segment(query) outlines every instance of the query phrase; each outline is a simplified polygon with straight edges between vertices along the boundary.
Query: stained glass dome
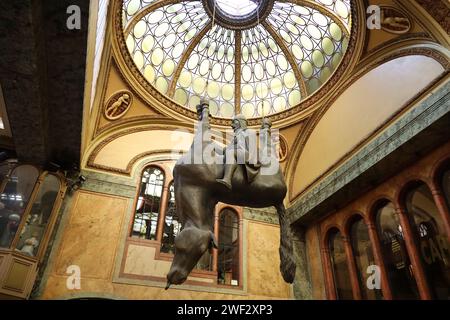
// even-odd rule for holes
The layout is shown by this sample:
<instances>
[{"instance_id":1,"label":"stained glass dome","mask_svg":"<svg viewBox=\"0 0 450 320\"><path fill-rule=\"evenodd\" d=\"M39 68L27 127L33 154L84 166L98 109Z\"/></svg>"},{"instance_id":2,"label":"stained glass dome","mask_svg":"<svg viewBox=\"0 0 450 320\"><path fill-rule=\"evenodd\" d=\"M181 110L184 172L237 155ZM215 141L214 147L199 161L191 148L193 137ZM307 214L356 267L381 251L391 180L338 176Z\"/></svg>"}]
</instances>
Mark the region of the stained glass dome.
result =
<instances>
[{"instance_id":1,"label":"stained glass dome","mask_svg":"<svg viewBox=\"0 0 450 320\"><path fill-rule=\"evenodd\" d=\"M201 98L209 99L212 116L219 118L230 118L241 111L248 118L257 118L285 111L299 104L312 95L329 79L340 63L347 48L351 26L350 0L300 0L284 1L262 0L204 0L200 1L136 0L123 0L122 25L128 51L143 77L160 92L183 107L194 110Z\"/></svg>"}]
</instances>

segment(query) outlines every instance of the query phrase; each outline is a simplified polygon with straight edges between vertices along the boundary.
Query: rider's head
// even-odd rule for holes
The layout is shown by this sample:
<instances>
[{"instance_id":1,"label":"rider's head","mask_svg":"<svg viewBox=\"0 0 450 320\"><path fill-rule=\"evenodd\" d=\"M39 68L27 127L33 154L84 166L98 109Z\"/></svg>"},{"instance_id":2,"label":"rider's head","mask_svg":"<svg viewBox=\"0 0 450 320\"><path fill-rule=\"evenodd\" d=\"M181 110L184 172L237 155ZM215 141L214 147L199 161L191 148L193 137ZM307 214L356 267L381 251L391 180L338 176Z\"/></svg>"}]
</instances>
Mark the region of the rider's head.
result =
<instances>
[{"instance_id":1,"label":"rider's head","mask_svg":"<svg viewBox=\"0 0 450 320\"><path fill-rule=\"evenodd\" d=\"M232 122L232 128L234 129L243 128L241 129L246 129L247 127L247 120L244 115L240 114L238 114L234 116Z\"/></svg>"}]
</instances>

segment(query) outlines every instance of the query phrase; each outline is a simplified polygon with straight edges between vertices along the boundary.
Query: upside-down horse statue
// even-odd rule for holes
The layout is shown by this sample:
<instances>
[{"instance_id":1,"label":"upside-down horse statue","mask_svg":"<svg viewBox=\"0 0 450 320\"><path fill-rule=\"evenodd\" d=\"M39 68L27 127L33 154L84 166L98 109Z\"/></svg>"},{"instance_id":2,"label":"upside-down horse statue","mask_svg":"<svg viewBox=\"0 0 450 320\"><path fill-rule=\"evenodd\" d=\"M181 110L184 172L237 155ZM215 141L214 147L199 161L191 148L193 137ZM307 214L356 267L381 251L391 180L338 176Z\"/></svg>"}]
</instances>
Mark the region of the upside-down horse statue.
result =
<instances>
[{"instance_id":1,"label":"upside-down horse statue","mask_svg":"<svg viewBox=\"0 0 450 320\"><path fill-rule=\"evenodd\" d=\"M280 228L280 269L285 282L293 283L296 267L293 258L292 238L289 224L285 215L285 208L283 202L287 189L270 136L270 130L271 122L267 119L263 119L262 127L260 133L260 145L258 154L263 154L262 159L250 163L249 159L255 156L247 148L245 137L246 133L246 119L242 116L236 116L233 120L234 138L226 150L235 149L234 153L228 152L223 156L225 152L222 147L212 140L209 122L209 107L207 102L201 101L197 108L199 123L190 149L176 163L173 172L177 214L180 218L183 228L175 240L175 255L167 277L167 290L171 284L182 284L207 249L218 246L213 231L215 205L219 202L235 205L259 208L274 206L278 213ZM226 161L228 157L246 158L244 162ZM220 161L211 161L211 158L215 159ZM243 136L245 139L236 139Z\"/></svg>"}]
</instances>

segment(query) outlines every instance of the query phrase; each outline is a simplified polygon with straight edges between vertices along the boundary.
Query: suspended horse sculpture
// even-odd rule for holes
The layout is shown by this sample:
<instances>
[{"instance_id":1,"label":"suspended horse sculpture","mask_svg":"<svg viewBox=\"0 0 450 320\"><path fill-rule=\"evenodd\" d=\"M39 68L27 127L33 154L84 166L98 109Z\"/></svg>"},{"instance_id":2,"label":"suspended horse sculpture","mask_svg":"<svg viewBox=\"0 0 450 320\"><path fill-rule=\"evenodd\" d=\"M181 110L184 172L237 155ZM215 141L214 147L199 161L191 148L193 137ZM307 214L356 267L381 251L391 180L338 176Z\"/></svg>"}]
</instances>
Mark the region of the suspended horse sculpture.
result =
<instances>
[{"instance_id":1,"label":"suspended horse sculpture","mask_svg":"<svg viewBox=\"0 0 450 320\"><path fill-rule=\"evenodd\" d=\"M270 122L264 118L260 135L260 147L267 156L264 161L252 164L248 161L237 165L220 162L211 162L211 157L223 157L223 148L216 144L211 138L211 132L209 124L209 108L207 103L202 102L197 107L199 122L192 146L188 152L178 160L173 170L176 206L183 228L175 240L175 253L170 270L167 276L167 290L171 284L182 284L205 252L213 247L217 248L217 243L213 232L214 218L214 208L218 202L234 205L261 208L274 206L278 212L280 227L280 269L285 282L293 283L296 268L293 258L291 231L285 215L285 209L283 202L287 190L270 137ZM232 126L235 132L234 141L226 148L236 147L238 156L243 152L248 157L252 158L251 154L239 147L237 136L246 132L246 121L242 116L234 118Z\"/></svg>"}]
</instances>

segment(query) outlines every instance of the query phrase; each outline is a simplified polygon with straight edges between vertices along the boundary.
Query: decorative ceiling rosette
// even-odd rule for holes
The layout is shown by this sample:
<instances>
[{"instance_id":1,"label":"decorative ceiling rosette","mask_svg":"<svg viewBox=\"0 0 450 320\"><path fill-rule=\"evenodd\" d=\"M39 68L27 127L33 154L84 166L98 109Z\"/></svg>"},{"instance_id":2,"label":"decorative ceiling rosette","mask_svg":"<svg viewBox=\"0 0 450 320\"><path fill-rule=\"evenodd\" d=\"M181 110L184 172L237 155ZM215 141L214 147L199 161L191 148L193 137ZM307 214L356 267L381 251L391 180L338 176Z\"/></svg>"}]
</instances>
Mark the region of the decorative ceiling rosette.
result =
<instances>
[{"instance_id":1,"label":"decorative ceiling rosette","mask_svg":"<svg viewBox=\"0 0 450 320\"><path fill-rule=\"evenodd\" d=\"M122 6L122 27L128 51L135 65L147 82L164 95L183 107L193 110L202 97L209 100L212 117L227 119L240 112L250 119L281 113L298 105L318 91L330 78L339 65L348 47L352 22L350 0L298 0L284 1L262 0L204 0L198 1L154 0L124 0Z\"/></svg>"}]
</instances>

